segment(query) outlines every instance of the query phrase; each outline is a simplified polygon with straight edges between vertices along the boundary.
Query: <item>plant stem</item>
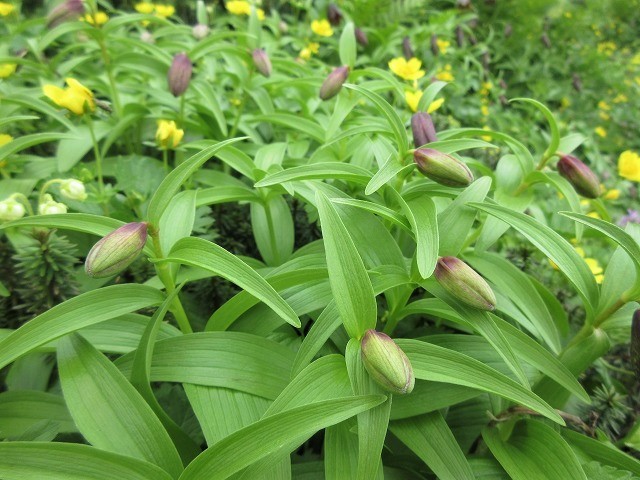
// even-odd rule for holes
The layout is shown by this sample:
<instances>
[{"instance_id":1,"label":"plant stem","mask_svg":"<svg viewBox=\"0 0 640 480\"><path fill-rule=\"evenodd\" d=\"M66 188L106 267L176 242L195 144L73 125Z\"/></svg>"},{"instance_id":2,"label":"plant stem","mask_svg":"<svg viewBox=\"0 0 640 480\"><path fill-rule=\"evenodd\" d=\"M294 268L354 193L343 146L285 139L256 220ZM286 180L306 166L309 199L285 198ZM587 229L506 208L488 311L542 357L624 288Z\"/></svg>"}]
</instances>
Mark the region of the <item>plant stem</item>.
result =
<instances>
[{"instance_id":1,"label":"plant stem","mask_svg":"<svg viewBox=\"0 0 640 480\"><path fill-rule=\"evenodd\" d=\"M163 147L162 153L163 151L163 162L164 168L167 173L169 172L168 155L168 149L164 148Z\"/></svg>"},{"instance_id":2,"label":"plant stem","mask_svg":"<svg viewBox=\"0 0 640 480\"><path fill-rule=\"evenodd\" d=\"M100 47L102 59L105 66L105 70L109 81L112 101L114 106L114 110L117 117L120 117L121 113L121 105L117 88L110 58L106 46L102 30L100 31L97 37L97 41Z\"/></svg>"},{"instance_id":3,"label":"plant stem","mask_svg":"<svg viewBox=\"0 0 640 480\"><path fill-rule=\"evenodd\" d=\"M104 193L104 186L102 168L102 158L95 135L93 125L93 120L89 115L85 115L85 116L92 141L93 145L94 154L96 165L96 172L98 179L99 188L99 192L102 196Z\"/></svg>"}]
</instances>

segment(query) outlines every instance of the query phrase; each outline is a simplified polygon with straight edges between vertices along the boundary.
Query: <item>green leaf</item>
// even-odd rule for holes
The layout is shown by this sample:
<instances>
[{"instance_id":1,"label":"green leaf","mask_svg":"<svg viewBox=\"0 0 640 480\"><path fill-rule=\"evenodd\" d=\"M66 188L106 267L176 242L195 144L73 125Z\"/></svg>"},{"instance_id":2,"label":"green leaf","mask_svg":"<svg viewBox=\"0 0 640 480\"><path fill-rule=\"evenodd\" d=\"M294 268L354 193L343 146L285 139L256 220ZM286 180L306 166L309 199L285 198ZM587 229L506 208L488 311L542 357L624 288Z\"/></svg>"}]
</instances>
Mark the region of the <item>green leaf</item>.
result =
<instances>
[{"instance_id":1,"label":"green leaf","mask_svg":"<svg viewBox=\"0 0 640 480\"><path fill-rule=\"evenodd\" d=\"M358 465L358 437L355 433L357 426L354 419L349 419L325 429L324 448L324 475L319 473L318 480L343 480L345 477L351 479L356 477Z\"/></svg>"},{"instance_id":2,"label":"green leaf","mask_svg":"<svg viewBox=\"0 0 640 480\"><path fill-rule=\"evenodd\" d=\"M162 252L169 252L173 246L177 241L190 235L195 221L196 197L196 190L188 190L179 193L174 197L167 207L162 216L159 223L160 241Z\"/></svg>"},{"instance_id":3,"label":"green leaf","mask_svg":"<svg viewBox=\"0 0 640 480\"><path fill-rule=\"evenodd\" d=\"M72 480L170 480L171 476L166 472L152 464L133 458L129 455L120 455L105 451L85 445L66 443L14 442L0 442L0 476L5 480Z\"/></svg>"},{"instance_id":4,"label":"green leaf","mask_svg":"<svg viewBox=\"0 0 640 480\"><path fill-rule=\"evenodd\" d=\"M205 188L197 190L196 205L197 207L222 203L232 203L248 201L253 202L258 201L259 198L254 191L248 188L230 185L228 186L224 186Z\"/></svg>"},{"instance_id":5,"label":"green leaf","mask_svg":"<svg viewBox=\"0 0 640 480\"><path fill-rule=\"evenodd\" d=\"M61 396L39 391L7 391L0 394L0 438L16 437L21 435L28 429L41 420L47 420L55 422L59 432L76 432L77 429L69 413L64 400Z\"/></svg>"},{"instance_id":6,"label":"green leaf","mask_svg":"<svg viewBox=\"0 0 640 480\"><path fill-rule=\"evenodd\" d=\"M150 407L119 371L117 367L79 335L74 334L58 344L58 364L61 384L69 410L79 430L90 443L101 449L130 456L156 464L176 478L183 469L180 458L168 434Z\"/></svg>"},{"instance_id":7,"label":"green leaf","mask_svg":"<svg viewBox=\"0 0 640 480\"><path fill-rule=\"evenodd\" d=\"M208 160L212 157L220 150L227 146L242 140L244 138L235 138L223 141L210 146L186 160L173 170L165 178L151 199L148 207L147 214L149 221L153 224L158 225L163 213L184 182Z\"/></svg>"},{"instance_id":8,"label":"green leaf","mask_svg":"<svg viewBox=\"0 0 640 480\"><path fill-rule=\"evenodd\" d=\"M436 475L439 479L448 480L474 479L475 477L471 468L460 447L456 441L441 413L436 411L428 414L402 420L396 420L390 423L390 431L416 454Z\"/></svg>"},{"instance_id":9,"label":"green leaf","mask_svg":"<svg viewBox=\"0 0 640 480\"><path fill-rule=\"evenodd\" d=\"M318 191L316 195L316 202L322 227L331 289L334 296L337 308L347 331L352 338L360 338L367 329L375 328L377 317L377 304L371 283L363 262L343 222L329 199L322 193Z\"/></svg>"},{"instance_id":10,"label":"green leaf","mask_svg":"<svg viewBox=\"0 0 640 480\"><path fill-rule=\"evenodd\" d=\"M571 447L578 449L592 459L604 464L632 472L636 475L640 476L640 461L623 452L611 444L602 442L568 429L562 429L561 433L565 438Z\"/></svg>"},{"instance_id":11,"label":"green leaf","mask_svg":"<svg viewBox=\"0 0 640 480\"><path fill-rule=\"evenodd\" d=\"M437 95L442 89L448 85L448 82L439 81L435 81L428 86L424 91L419 101L417 110L420 111L426 112L431 103L432 103Z\"/></svg>"},{"instance_id":12,"label":"green leaf","mask_svg":"<svg viewBox=\"0 0 640 480\"><path fill-rule=\"evenodd\" d=\"M38 144L64 139L73 139L77 138L73 135L57 132L49 132L47 133L42 133L20 136L0 147L0 161L5 160L8 156Z\"/></svg>"},{"instance_id":13,"label":"green leaf","mask_svg":"<svg viewBox=\"0 0 640 480\"><path fill-rule=\"evenodd\" d=\"M339 44L339 54L341 65L348 65L352 70L355 64L357 51L356 48L356 42L354 26L353 22L348 22L345 26L340 37Z\"/></svg>"},{"instance_id":14,"label":"green leaf","mask_svg":"<svg viewBox=\"0 0 640 480\"><path fill-rule=\"evenodd\" d=\"M382 403L387 397L370 395L324 401L310 404L267 417L240 430L222 440L209 448L194 460L181 475L180 480L193 480L207 478L226 478L277 450L279 446L296 437L308 437L319 430L335 424Z\"/></svg>"},{"instance_id":15,"label":"green leaf","mask_svg":"<svg viewBox=\"0 0 640 480\"><path fill-rule=\"evenodd\" d=\"M191 82L190 87L192 90L196 92L202 101L201 107L213 116L223 136L224 137L228 136L228 131L226 119L218 98L216 96L216 90L213 84L206 82Z\"/></svg>"},{"instance_id":16,"label":"green leaf","mask_svg":"<svg viewBox=\"0 0 640 480\"><path fill-rule=\"evenodd\" d=\"M545 117L549 125L550 133L550 142L548 147L545 151L543 158L549 158L557 152L560 142L560 136L557 123L551 111L543 104L535 100L528 98L515 98L510 100L510 102L522 102L530 104L537 108Z\"/></svg>"},{"instance_id":17,"label":"green leaf","mask_svg":"<svg viewBox=\"0 0 640 480\"><path fill-rule=\"evenodd\" d=\"M574 452L559 434L552 428L538 421L532 420L519 421L508 440L501 439L501 431L494 427L485 428L482 435L488 447L503 467L514 480L547 479L588 480Z\"/></svg>"},{"instance_id":18,"label":"green leaf","mask_svg":"<svg viewBox=\"0 0 640 480\"><path fill-rule=\"evenodd\" d=\"M311 138L322 144L325 136L323 127L313 120L309 119L297 114L277 112L266 115L256 115L252 117L252 119L269 123L281 126L304 133Z\"/></svg>"},{"instance_id":19,"label":"green leaf","mask_svg":"<svg viewBox=\"0 0 640 480\"><path fill-rule=\"evenodd\" d=\"M368 201L349 198L334 198L330 201L335 204L340 204L347 205L359 208L375 214L411 232L411 226L405 217L397 213L392 209L376 203Z\"/></svg>"},{"instance_id":20,"label":"green leaf","mask_svg":"<svg viewBox=\"0 0 640 480\"><path fill-rule=\"evenodd\" d=\"M280 184L287 182L317 179L342 179L356 183L365 184L369 181L371 175L367 170L361 167L347 163L331 162L327 163L318 163L305 165L284 170L268 175L254 185L258 188Z\"/></svg>"},{"instance_id":21,"label":"green leaf","mask_svg":"<svg viewBox=\"0 0 640 480\"><path fill-rule=\"evenodd\" d=\"M300 321L293 310L265 279L255 272L251 267L235 256L221 247L203 239L197 238L183 238L176 243L166 259L159 260L162 261L175 262L205 269L223 277L236 284L269 306L283 319L295 327L300 327Z\"/></svg>"},{"instance_id":22,"label":"green leaf","mask_svg":"<svg viewBox=\"0 0 640 480\"><path fill-rule=\"evenodd\" d=\"M406 166L400 163L394 156L390 156L380 169L369 180L365 189L365 195L371 195L381 188L384 185L401 173L415 168L414 164L406 165Z\"/></svg>"},{"instance_id":23,"label":"green leaf","mask_svg":"<svg viewBox=\"0 0 640 480\"><path fill-rule=\"evenodd\" d=\"M416 258L418 270L422 278L429 278L435 270L436 264L438 258L439 238L439 229L435 204L429 197L424 197L419 199L410 200L405 203L401 202L401 206L411 226L415 236L416 246Z\"/></svg>"},{"instance_id":24,"label":"green leaf","mask_svg":"<svg viewBox=\"0 0 640 480\"><path fill-rule=\"evenodd\" d=\"M76 330L105 321L136 310L159 304L165 299L163 293L152 287L134 284L125 284L106 287L88 292L63 302L31 320L5 338L0 343L0 369L26 353L44 344Z\"/></svg>"},{"instance_id":25,"label":"green leaf","mask_svg":"<svg viewBox=\"0 0 640 480\"><path fill-rule=\"evenodd\" d=\"M251 204L251 222L254 238L260 254L268 266L277 266L287 261L293 252L295 236L294 225L289 205L283 197L279 195L271 197L263 203L255 202Z\"/></svg>"}]
</instances>

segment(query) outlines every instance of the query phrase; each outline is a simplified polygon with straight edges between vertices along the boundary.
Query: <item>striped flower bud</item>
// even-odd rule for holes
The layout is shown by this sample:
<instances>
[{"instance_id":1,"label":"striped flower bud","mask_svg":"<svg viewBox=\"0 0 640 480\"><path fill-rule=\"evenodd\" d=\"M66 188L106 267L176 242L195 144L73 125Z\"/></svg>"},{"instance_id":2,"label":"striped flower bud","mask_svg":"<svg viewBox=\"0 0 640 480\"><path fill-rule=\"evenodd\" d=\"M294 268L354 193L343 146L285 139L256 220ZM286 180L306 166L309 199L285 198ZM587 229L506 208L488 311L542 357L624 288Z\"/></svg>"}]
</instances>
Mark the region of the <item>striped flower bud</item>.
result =
<instances>
[{"instance_id":1,"label":"striped flower bud","mask_svg":"<svg viewBox=\"0 0 640 480\"><path fill-rule=\"evenodd\" d=\"M455 30L456 42L458 47L464 47L465 39L464 31L460 25L458 25Z\"/></svg>"},{"instance_id":2,"label":"striped flower bud","mask_svg":"<svg viewBox=\"0 0 640 480\"><path fill-rule=\"evenodd\" d=\"M557 165L557 169L560 175L569 181L577 192L584 197L595 199L599 196L601 191L599 179L587 165L577 158L571 155L563 155L560 159Z\"/></svg>"},{"instance_id":3,"label":"striped flower bud","mask_svg":"<svg viewBox=\"0 0 640 480\"><path fill-rule=\"evenodd\" d=\"M253 50L252 55L253 60L256 68L264 77L270 77L272 70L272 66L269 57L264 49L257 48Z\"/></svg>"},{"instance_id":4,"label":"striped flower bud","mask_svg":"<svg viewBox=\"0 0 640 480\"><path fill-rule=\"evenodd\" d=\"M139 222L137 223L128 223L110 233L96 243L90 251L85 262L85 270L88 275L95 278L101 278L111 276L121 272L135 260L144 248L147 236L147 222Z\"/></svg>"},{"instance_id":5,"label":"striped flower bud","mask_svg":"<svg viewBox=\"0 0 640 480\"><path fill-rule=\"evenodd\" d=\"M168 73L168 81L169 89L174 96L177 97L181 96L188 88L192 75L193 67L191 62L185 53L180 53L175 55Z\"/></svg>"},{"instance_id":6,"label":"striped flower bud","mask_svg":"<svg viewBox=\"0 0 640 480\"><path fill-rule=\"evenodd\" d=\"M449 256L447 257L442 257L438 259L434 273L435 278L442 287L459 300L470 306L480 309L490 311L495 309L496 301L495 295L488 283L474 270L464 262L456 257Z\"/></svg>"},{"instance_id":7,"label":"striped flower bud","mask_svg":"<svg viewBox=\"0 0 640 480\"><path fill-rule=\"evenodd\" d=\"M414 57L415 56L410 40L408 36L405 36L402 41L402 49L404 57L408 60Z\"/></svg>"},{"instance_id":8,"label":"striped flower bud","mask_svg":"<svg viewBox=\"0 0 640 480\"><path fill-rule=\"evenodd\" d=\"M328 5L327 14L327 18L332 26L338 26L343 19L343 15L341 11L336 4L332 3Z\"/></svg>"},{"instance_id":9,"label":"striped flower bud","mask_svg":"<svg viewBox=\"0 0 640 480\"><path fill-rule=\"evenodd\" d=\"M415 148L418 148L429 143L434 142L438 140L433 122L431 116L424 112L418 112L413 115L411 119L411 125Z\"/></svg>"},{"instance_id":10,"label":"striped flower bud","mask_svg":"<svg viewBox=\"0 0 640 480\"><path fill-rule=\"evenodd\" d=\"M68 21L76 20L84 14L85 9L82 0L66 0L51 10L47 16L47 28L54 28L59 25Z\"/></svg>"},{"instance_id":11,"label":"striped flower bud","mask_svg":"<svg viewBox=\"0 0 640 480\"><path fill-rule=\"evenodd\" d=\"M319 95L322 100L326 100L330 99L339 93L344 83L347 79L349 74L349 67L345 65L334 69L328 76L323 83L320 89Z\"/></svg>"},{"instance_id":12,"label":"striped flower bud","mask_svg":"<svg viewBox=\"0 0 640 480\"><path fill-rule=\"evenodd\" d=\"M354 32L356 40L360 45L364 47L368 46L368 38L365 32L361 29L357 27L356 27Z\"/></svg>"},{"instance_id":13,"label":"striped flower bud","mask_svg":"<svg viewBox=\"0 0 640 480\"><path fill-rule=\"evenodd\" d=\"M428 148L419 148L414 151L414 160L420 172L432 180L443 185L455 187L465 187L472 183L474 179L473 175L469 169L464 163L450 155Z\"/></svg>"},{"instance_id":14,"label":"striped flower bud","mask_svg":"<svg viewBox=\"0 0 640 480\"><path fill-rule=\"evenodd\" d=\"M362 361L371 378L387 391L398 394L408 394L414 389L415 379L410 361L400 347L386 334L370 329L365 332L361 344Z\"/></svg>"}]
</instances>

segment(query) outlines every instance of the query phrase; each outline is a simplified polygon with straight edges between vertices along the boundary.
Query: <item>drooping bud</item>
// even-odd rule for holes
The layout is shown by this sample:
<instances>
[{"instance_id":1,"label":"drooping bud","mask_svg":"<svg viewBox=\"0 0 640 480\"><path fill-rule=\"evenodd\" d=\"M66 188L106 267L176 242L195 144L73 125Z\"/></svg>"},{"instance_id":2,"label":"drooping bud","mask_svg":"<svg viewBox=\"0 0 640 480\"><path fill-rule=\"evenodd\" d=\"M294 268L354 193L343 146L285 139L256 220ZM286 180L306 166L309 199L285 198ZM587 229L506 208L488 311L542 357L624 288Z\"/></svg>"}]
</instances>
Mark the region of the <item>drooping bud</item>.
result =
<instances>
[{"instance_id":1,"label":"drooping bud","mask_svg":"<svg viewBox=\"0 0 640 480\"><path fill-rule=\"evenodd\" d=\"M0 201L0 222L11 221L17 220L21 218L25 215L26 211L24 206L13 198L10 197Z\"/></svg>"},{"instance_id":2,"label":"drooping bud","mask_svg":"<svg viewBox=\"0 0 640 480\"><path fill-rule=\"evenodd\" d=\"M68 21L76 20L82 16L85 10L82 0L65 0L50 11L47 17L47 28L54 28L59 25Z\"/></svg>"},{"instance_id":3,"label":"drooping bud","mask_svg":"<svg viewBox=\"0 0 640 480\"><path fill-rule=\"evenodd\" d=\"M46 194L42 196L41 201L38 206L38 214L43 215L62 214L67 212L67 207L64 203L56 202L50 194Z\"/></svg>"},{"instance_id":4,"label":"drooping bud","mask_svg":"<svg viewBox=\"0 0 640 480\"><path fill-rule=\"evenodd\" d=\"M584 197L595 199L601 194L600 182L598 178L589 167L577 158L571 155L563 155L558 162L557 167L559 174L569 181L577 192Z\"/></svg>"},{"instance_id":5,"label":"drooping bud","mask_svg":"<svg viewBox=\"0 0 640 480\"><path fill-rule=\"evenodd\" d=\"M631 328L630 355L631 363L634 370L636 374L636 378L640 378L640 308L634 312L632 319Z\"/></svg>"},{"instance_id":6,"label":"drooping bud","mask_svg":"<svg viewBox=\"0 0 640 480\"><path fill-rule=\"evenodd\" d=\"M323 83L320 89L319 95L322 100L327 100L338 94L342 87L342 86L347 79L349 74L349 67L345 65L334 69L328 76Z\"/></svg>"},{"instance_id":7,"label":"drooping bud","mask_svg":"<svg viewBox=\"0 0 640 480\"><path fill-rule=\"evenodd\" d=\"M458 25L455 30L456 40L457 46L461 48L464 46L464 38L465 40L464 32L461 26L459 25Z\"/></svg>"},{"instance_id":8,"label":"drooping bud","mask_svg":"<svg viewBox=\"0 0 640 480\"><path fill-rule=\"evenodd\" d=\"M458 299L468 305L479 309L491 311L495 309L496 301L495 295L491 288L483 278L474 270L464 262L458 258L449 256L450 257L442 257L438 259L434 273L435 278L442 287Z\"/></svg>"},{"instance_id":9,"label":"drooping bud","mask_svg":"<svg viewBox=\"0 0 640 480\"><path fill-rule=\"evenodd\" d=\"M338 6L333 3L328 5L327 14L327 18L331 24L331 25L335 26L339 25L343 17L342 13Z\"/></svg>"},{"instance_id":10,"label":"drooping bud","mask_svg":"<svg viewBox=\"0 0 640 480\"><path fill-rule=\"evenodd\" d=\"M414 160L420 172L432 180L443 185L455 187L465 187L472 183L474 179L473 175L467 166L462 162L452 156L433 149L425 148L419 148L414 151Z\"/></svg>"},{"instance_id":11,"label":"drooping bud","mask_svg":"<svg viewBox=\"0 0 640 480\"><path fill-rule=\"evenodd\" d=\"M252 55L253 60L256 68L262 75L268 78L271 74L272 70L272 66L269 57L264 49L257 48L253 50Z\"/></svg>"},{"instance_id":12,"label":"drooping bud","mask_svg":"<svg viewBox=\"0 0 640 480\"><path fill-rule=\"evenodd\" d=\"M87 197L84 184L80 181L75 179L67 179L63 180L60 186L60 193L65 197L73 200L84 201Z\"/></svg>"},{"instance_id":13,"label":"drooping bud","mask_svg":"<svg viewBox=\"0 0 640 480\"><path fill-rule=\"evenodd\" d=\"M368 38L365 32L359 28L357 26L355 29L355 37L357 42L361 45L365 47L368 46Z\"/></svg>"},{"instance_id":14,"label":"drooping bud","mask_svg":"<svg viewBox=\"0 0 640 480\"><path fill-rule=\"evenodd\" d=\"M415 56L410 40L408 36L403 37L402 45L402 49L404 57L408 60L414 57Z\"/></svg>"},{"instance_id":15,"label":"drooping bud","mask_svg":"<svg viewBox=\"0 0 640 480\"><path fill-rule=\"evenodd\" d=\"M414 389L415 379L410 361L400 347L386 334L371 329L366 331L362 339L361 346L362 361L367 371L374 381L390 392L398 394L408 394Z\"/></svg>"},{"instance_id":16,"label":"drooping bud","mask_svg":"<svg viewBox=\"0 0 640 480\"><path fill-rule=\"evenodd\" d=\"M434 56L438 56L440 52L440 50L438 44L438 39L436 34L432 34L430 40L430 45L431 51Z\"/></svg>"},{"instance_id":17,"label":"drooping bud","mask_svg":"<svg viewBox=\"0 0 640 480\"><path fill-rule=\"evenodd\" d=\"M138 256L145 246L147 235L147 222L139 222L137 223L129 223L115 230L104 237L93 246L88 255L85 262L85 270L88 275L95 278L100 278L112 276L120 272L130 265Z\"/></svg>"},{"instance_id":18,"label":"drooping bud","mask_svg":"<svg viewBox=\"0 0 640 480\"><path fill-rule=\"evenodd\" d=\"M192 27L192 34L195 39L200 40L204 39L205 38L209 35L210 29L208 25L199 23Z\"/></svg>"},{"instance_id":19,"label":"drooping bud","mask_svg":"<svg viewBox=\"0 0 640 480\"><path fill-rule=\"evenodd\" d=\"M411 125L415 148L418 148L429 143L437 141L437 137L434 125L431 117L428 113L422 112L418 112L413 115L411 119Z\"/></svg>"},{"instance_id":20,"label":"drooping bud","mask_svg":"<svg viewBox=\"0 0 640 480\"><path fill-rule=\"evenodd\" d=\"M168 81L169 89L174 96L178 97L186 91L189 85L192 75L193 67L191 62L185 53L180 53L175 55L168 73Z\"/></svg>"}]
</instances>

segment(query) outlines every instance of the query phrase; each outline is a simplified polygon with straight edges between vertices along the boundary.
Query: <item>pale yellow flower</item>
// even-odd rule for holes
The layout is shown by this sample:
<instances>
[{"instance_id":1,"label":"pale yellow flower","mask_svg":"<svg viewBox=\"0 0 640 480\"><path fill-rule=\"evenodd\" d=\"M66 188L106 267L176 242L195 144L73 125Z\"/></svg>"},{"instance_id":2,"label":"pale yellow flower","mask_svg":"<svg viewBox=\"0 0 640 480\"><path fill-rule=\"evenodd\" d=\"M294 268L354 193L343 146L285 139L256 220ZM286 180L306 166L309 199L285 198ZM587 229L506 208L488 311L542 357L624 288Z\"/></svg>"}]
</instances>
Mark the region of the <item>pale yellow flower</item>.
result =
<instances>
[{"instance_id":1,"label":"pale yellow flower","mask_svg":"<svg viewBox=\"0 0 640 480\"><path fill-rule=\"evenodd\" d=\"M483 104L480 109L481 110L481 114L486 117L489 116L489 109L487 105L485 104Z\"/></svg>"},{"instance_id":2,"label":"pale yellow flower","mask_svg":"<svg viewBox=\"0 0 640 480\"><path fill-rule=\"evenodd\" d=\"M12 13L15 9L15 6L11 4L3 2L0 2L0 16L7 16Z\"/></svg>"},{"instance_id":3,"label":"pale yellow flower","mask_svg":"<svg viewBox=\"0 0 640 480\"><path fill-rule=\"evenodd\" d=\"M607 121L610 120L610 115L607 113L603 111L599 111L599 116L603 121Z\"/></svg>"},{"instance_id":4,"label":"pale yellow flower","mask_svg":"<svg viewBox=\"0 0 640 480\"><path fill-rule=\"evenodd\" d=\"M611 190L607 190L603 197L606 200L615 200L619 199L621 193L620 190L616 189L609 189Z\"/></svg>"},{"instance_id":5,"label":"pale yellow flower","mask_svg":"<svg viewBox=\"0 0 640 480\"><path fill-rule=\"evenodd\" d=\"M156 15L163 18L167 18L175 14L175 7L171 5L165 5L157 4L153 7L155 7L155 11Z\"/></svg>"},{"instance_id":6,"label":"pale yellow flower","mask_svg":"<svg viewBox=\"0 0 640 480\"><path fill-rule=\"evenodd\" d=\"M428 106L427 113L429 113L429 114L434 112L440 108L444 102L444 98L439 98L441 99L437 99L430 103L429 108Z\"/></svg>"},{"instance_id":7,"label":"pale yellow flower","mask_svg":"<svg viewBox=\"0 0 640 480\"><path fill-rule=\"evenodd\" d=\"M325 37L329 37L333 35L333 30L329 22L325 18L320 20L313 20L311 23L311 29L314 34Z\"/></svg>"},{"instance_id":8,"label":"pale yellow flower","mask_svg":"<svg viewBox=\"0 0 640 480\"><path fill-rule=\"evenodd\" d=\"M484 96L488 96L490 92L493 88L493 86L492 82L483 82L480 89L479 93Z\"/></svg>"},{"instance_id":9,"label":"pale yellow flower","mask_svg":"<svg viewBox=\"0 0 640 480\"><path fill-rule=\"evenodd\" d=\"M407 61L404 57L398 57L389 61L388 65L391 71L396 75L406 80L412 81L420 79L425 75L425 71L421 70L422 62L418 59L414 57Z\"/></svg>"},{"instance_id":10,"label":"pale yellow flower","mask_svg":"<svg viewBox=\"0 0 640 480\"><path fill-rule=\"evenodd\" d=\"M479 137L483 140L488 142L492 140L492 136L486 135L482 135L484 136ZM482 129L486 131L492 131L492 130L489 126L485 125Z\"/></svg>"},{"instance_id":11,"label":"pale yellow flower","mask_svg":"<svg viewBox=\"0 0 640 480\"><path fill-rule=\"evenodd\" d=\"M150 14L154 12L155 6L153 3L149 2L142 2L135 4L134 8L138 13L145 14Z\"/></svg>"},{"instance_id":12,"label":"pale yellow flower","mask_svg":"<svg viewBox=\"0 0 640 480\"><path fill-rule=\"evenodd\" d=\"M439 51L444 55L449 47L450 46L450 42L446 40L437 39L436 41Z\"/></svg>"},{"instance_id":13,"label":"pale yellow flower","mask_svg":"<svg viewBox=\"0 0 640 480\"><path fill-rule=\"evenodd\" d=\"M613 100L614 103L626 103L628 100L627 96L621 93L619 93Z\"/></svg>"},{"instance_id":14,"label":"pale yellow flower","mask_svg":"<svg viewBox=\"0 0 640 480\"><path fill-rule=\"evenodd\" d=\"M0 78L6 78L10 76L14 73L15 73L17 66L17 64L13 63L3 63L5 64L0 64Z\"/></svg>"},{"instance_id":15,"label":"pale yellow flower","mask_svg":"<svg viewBox=\"0 0 640 480\"><path fill-rule=\"evenodd\" d=\"M595 278L597 284L602 283L604 277L603 273L603 269L600 265L597 259L591 258L584 258L584 259Z\"/></svg>"},{"instance_id":16,"label":"pale yellow flower","mask_svg":"<svg viewBox=\"0 0 640 480\"><path fill-rule=\"evenodd\" d=\"M603 138L607 137L607 131L601 126L599 126L595 128L594 131L597 135Z\"/></svg>"},{"instance_id":17,"label":"pale yellow flower","mask_svg":"<svg viewBox=\"0 0 640 480\"><path fill-rule=\"evenodd\" d=\"M317 54L319 51L319 43L313 42L311 42L299 52L299 57L304 60L309 60L307 59L311 58L312 54Z\"/></svg>"},{"instance_id":18,"label":"pale yellow flower","mask_svg":"<svg viewBox=\"0 0 640 480\"><path fill-rule=\"evenodd\" d=\"M94 14L86 14L82 19L91 25L96 26L100 26L104 24L108 21L109 17L104 11L99 11Z\"/></svg>"},{"instance_id":19,"label":"pale yellow flower","mask_svg":"<svg viewBox=\"0 0 640 480\"><path fill-rule=\"evenodd\" d=\"M0 147L4 145L5 145L13 140L13 138L11 135L5 134L0 134Z\"/></svg>"},{"instance_id":20,"label":"pale yellow flower","mask_svg":"<svg viewBox=\"0 0 640 480\"><path fill-rule=\"evenodd\" d=\"M602 100L598 102L598 108L605 111L609 111L611 110L611 106L606 102L603 100Z\"/></svg>"},{"instance_id":21,"label":"pale yellow flower","mask_svg":"<svg viewBox=\"0 0 640 480\"><path fill-rule=\"evenodd\" d=\"M438 80L446 82L453 82L455 78L454 77L452 73L452 69L451 65L447 64L444 68L438 71L435 76Z\"/></svg>"},{"instance_id":22,"label":"pale yellow flower","mask_svg":"<svg viewBox=\"0 0 640 480\"><path fill-rule=\"evenodd\" d=\"M247 1L239 0L232 0L227 2L225 6L227 11L232 14L237 15L250 15L251 11L251 6Z\"/></svg>"},{"instance_id":23,"label":"pale yellow flower","mask_svg":"<svg viewBox=\"0 0 640 480\"><path fill-rule=\"evenodd\" d=\"M618 172L620 176L631 181L640 182L640 155L634 151L628 150L621 153L618 160Z\"/></svg>"},{"instance_id":24,"label":"pale yellow flower","mask_svg":"<svg viewBox=\"0 0 640 480\"><path fill-rule=\"evenodd\" d=\"M162 149L168 149L177 147L183 137L184 133L183 129L178 129L174 121L163 120L159 120L155 138L157 142Z\"/></svg>"},{"instance_id":25,"label":"pale yellow flower","mask_svg":"<svg viewBox=\"0 0 640 480\"><path fill-rule=\"evenodd\" d=\"M48 84L43 87L43 93L55 103L59 106L65 108L78 115L82 115L87 110L93 112L95 109L95 103L93 93L79 82L72 78L66 78L67 88L63 89L57 86Z\"/></svg>"}]
</instances>

